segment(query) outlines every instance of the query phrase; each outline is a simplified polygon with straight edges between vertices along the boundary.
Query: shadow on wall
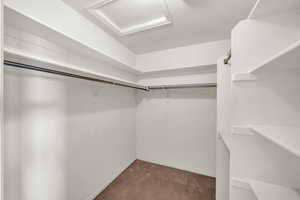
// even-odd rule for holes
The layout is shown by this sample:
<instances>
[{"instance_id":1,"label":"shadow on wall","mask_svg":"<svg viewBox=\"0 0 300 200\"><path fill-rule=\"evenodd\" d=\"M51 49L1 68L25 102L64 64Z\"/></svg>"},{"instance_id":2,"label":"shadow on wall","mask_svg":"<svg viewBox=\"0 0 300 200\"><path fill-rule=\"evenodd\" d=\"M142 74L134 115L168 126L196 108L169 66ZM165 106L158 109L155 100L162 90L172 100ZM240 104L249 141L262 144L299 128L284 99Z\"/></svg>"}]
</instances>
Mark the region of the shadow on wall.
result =
<instances>
[{"instance_id":1,"label":"shadow on wall","mask_svg":"<svg viewBox=\"0 0 300 200\"><path fill-rule=\"evenodd\" d=\"M64 200L68 199L77 200L90 198L90 194L95 195L109 183L115 176L135 159L135 114L136 102L134 90L106 85L75 79L57 76L36 72L21 71L9 68L5 70L5 110L6 156L5 167L6 171L5 184L5 200L12 200L18 199L27 200Z\"/></svg>"},{"instance_id":2,"label":"shadow on wall","mask_svg":"<svg viewBox=\"0 0 300 200\"><path fill-rule=\"evenodd\" d=\"M14 199L30 200L37 199L67 199L66 189L67 185L66 175L66 159L65 161L66 150L65 146L67 129L66 122L66 107L67 99L65 95L66 91L65 83L61 80L48 78L41 76L37 76L37 73L29 73L23 72L13 69L5 69L5 107L6 159L5 166L6 170L5 185L5 199L11 200Z\"/></svg>"}]
</instances>

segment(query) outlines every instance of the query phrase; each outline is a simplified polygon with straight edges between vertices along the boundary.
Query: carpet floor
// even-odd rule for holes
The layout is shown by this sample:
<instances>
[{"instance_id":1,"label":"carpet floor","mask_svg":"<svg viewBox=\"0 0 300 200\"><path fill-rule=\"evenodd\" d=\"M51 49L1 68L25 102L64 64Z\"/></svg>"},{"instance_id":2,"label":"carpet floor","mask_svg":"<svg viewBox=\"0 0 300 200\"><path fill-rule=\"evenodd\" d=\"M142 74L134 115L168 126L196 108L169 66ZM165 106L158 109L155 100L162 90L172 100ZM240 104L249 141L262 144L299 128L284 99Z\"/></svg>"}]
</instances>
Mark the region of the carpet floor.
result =
<instances>
[{"instance_id":1,"label":"carpet floor","mask_svg":"<svg viewBox=\"0 0 300 200\"><path fill-rule=\"evenodd\" d=\"M132 164L118 177L102 192L97 196L95 200L215 200L215 178L205 176L164 166L137 160Z\"/></svg>"}]
</instances>

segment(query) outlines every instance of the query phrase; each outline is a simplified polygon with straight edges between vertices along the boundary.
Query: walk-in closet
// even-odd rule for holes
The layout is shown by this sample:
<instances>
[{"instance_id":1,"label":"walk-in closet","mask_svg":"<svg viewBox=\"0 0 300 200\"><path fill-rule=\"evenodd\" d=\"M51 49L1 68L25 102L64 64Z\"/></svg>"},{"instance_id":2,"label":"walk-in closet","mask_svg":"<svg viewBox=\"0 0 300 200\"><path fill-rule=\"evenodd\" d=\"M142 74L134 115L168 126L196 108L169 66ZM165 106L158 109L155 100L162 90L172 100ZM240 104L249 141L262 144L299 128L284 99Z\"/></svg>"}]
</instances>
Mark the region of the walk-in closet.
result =
<instances>
[{"instance_id":1,"label":"walk-in closet","mask_svg":"<svg viewBox=\"0 0 300 200\"><path fill-rule=\"evenodd\" d=\"M0 200L300 200L300 0L84 0L1 0L1 68L0 72L1 166Z\"/></svg>"}]
</instances>

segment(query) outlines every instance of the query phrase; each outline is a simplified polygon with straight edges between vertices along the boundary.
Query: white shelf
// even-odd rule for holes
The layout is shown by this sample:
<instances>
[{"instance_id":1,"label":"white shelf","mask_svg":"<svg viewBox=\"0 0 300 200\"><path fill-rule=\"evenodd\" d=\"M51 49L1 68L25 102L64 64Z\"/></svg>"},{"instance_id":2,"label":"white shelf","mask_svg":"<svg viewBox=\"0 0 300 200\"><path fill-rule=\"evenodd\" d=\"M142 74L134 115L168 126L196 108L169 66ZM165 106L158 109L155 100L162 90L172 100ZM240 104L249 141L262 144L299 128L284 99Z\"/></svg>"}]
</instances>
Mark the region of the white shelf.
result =
<instances>
[{"instance_id":1,"label":"white shelf","mask_svg":"<svg viewBox=\"0 0 300 200\"><path fill-rule=\"evenodd\" d=\"M260 17L269 16L277 13L281 13L286 11L295 9L300 8L300 1L298 0L257 0L257 1L251 12L248 17L250 19L256 19Z\"/></svg>"},{"instance_id":2,"label":"white shelf","mask_svg":"<svg viewBox=\"0 0 300 200\"><path fill-rule=\"evenodd\" d=\"M233 74L233 81L253 81L257 79L257 75L261 74L263 72L268 72L265 74L272 76L272 72L277 71L286 71L290 69L300 69L300 40L299 40L280 52L267 59L253 68L254 69L248 72L244 73Z\"/></svg>"},{"instance_id":3,"label":"white shelf","mask_svg":"<svg viewBox=\"0 0 300 200\"><path fill-rule=\"evenodd\" d=\"M263 182L257 181L250 181L250 185L256 196L258 200L300 200L300 194L296 191L290 188L282 187L284 186L275 185Z\"/></svg>"},{"instance_id":4,"label":"white shelf","mask_svg":"<svg viewBox=\"0 0 300 200\"><path fill-rule=\"evenodd\" d=\"M194 71L201 71L216 72L217 65L216 63L212 63L210 64L205 64L194 66L182 67L170 68L166 68L155 70L143 70L142 75L163 74L162 73L168 74L173 73L182 73Z\"/></svg>"},{"instance_id":5,"label":"white shelf","mask_svg":"<svg viewBox=\"0 0 300 200\"><path fill-rule=\"evenodd\" d=\"M268 59L263 62L257 66L252 70L248 73L256 74L262 71L263 70L272 70L283 69L292 69L299 68L300 70L300 57L299 59L300 53L300 40L299 40L280 52Z\"/></svg>"},{"instance_id":6,"label":"white shelf","mask_svg":"<svg viewBox=\"0 0 300 200\"><path fill-rule=\"evenodd\" d=\"M292 127L286 127L266 126L256 126L250 125L252 126L249 126L251 130L267 139L293 154L299 157L300 157L300 128Z\"/></svg>"}]
</instances>

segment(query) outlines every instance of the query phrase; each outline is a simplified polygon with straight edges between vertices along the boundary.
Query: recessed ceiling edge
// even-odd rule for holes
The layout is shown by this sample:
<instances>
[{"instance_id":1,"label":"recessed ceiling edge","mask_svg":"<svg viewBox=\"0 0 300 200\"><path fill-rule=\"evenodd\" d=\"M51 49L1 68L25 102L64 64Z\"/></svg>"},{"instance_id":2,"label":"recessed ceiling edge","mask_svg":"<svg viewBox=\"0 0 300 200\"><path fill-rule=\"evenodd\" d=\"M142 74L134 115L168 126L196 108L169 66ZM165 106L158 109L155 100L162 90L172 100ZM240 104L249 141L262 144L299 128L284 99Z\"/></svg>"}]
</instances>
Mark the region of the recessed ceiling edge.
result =
<instances>
[{"instance_id":1,"label":"recessed ceiling edge","mask_svg":"<svg viewBox=\"0 0 300 200\"><path fill-rule=\"evenodd\" d=\"M120 36L124 36L144 31L163 26L172 24L172 19L168 7L166 0L160 0L162 5L163 14L164 16L162 17L147 21L147 22L134 25L124 28L120 28L116 23L103 13L98 11L100 8L115 2L120 1L118 0L101 0L94 3L86 8L89 13L91 14L98 20L107 26L113 31L119 35Z\"/></svg>"}]
</instances>

